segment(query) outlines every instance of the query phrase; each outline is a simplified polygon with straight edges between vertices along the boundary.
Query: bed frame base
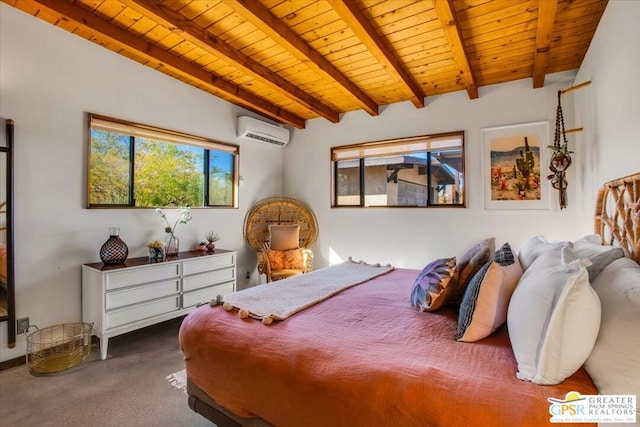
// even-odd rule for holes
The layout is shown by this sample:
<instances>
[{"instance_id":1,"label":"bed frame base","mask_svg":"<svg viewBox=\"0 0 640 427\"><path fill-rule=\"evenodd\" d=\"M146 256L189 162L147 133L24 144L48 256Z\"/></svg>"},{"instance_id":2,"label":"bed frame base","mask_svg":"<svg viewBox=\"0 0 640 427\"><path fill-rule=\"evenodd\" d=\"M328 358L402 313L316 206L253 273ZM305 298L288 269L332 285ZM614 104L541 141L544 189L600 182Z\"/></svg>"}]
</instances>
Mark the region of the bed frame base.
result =
<instances>
[{"instance_id":1,"label":"bed frame base","mask_svg":"<svg viewBox=\"0 0 640 427\"><path fill-rule=\"evenodd\" d=\"M187 384L188 404L191 409L214 423L218 427L273 427L273 425L260 418L256 417L249 418L241 417L221 406L205 393L187 377Z\"/></svg>"},{"instance_id":2,"label":"bed frame base","mask_svg":"<svg viewBox=\"0 0 640 427\"><path fill-rule=\"evenodd\" d=\"M243 427L243 426L216 409L208 405L193 395L188 395L188 404L191 409L209 420L219 427Z\"/></svg>"}]
</instances>

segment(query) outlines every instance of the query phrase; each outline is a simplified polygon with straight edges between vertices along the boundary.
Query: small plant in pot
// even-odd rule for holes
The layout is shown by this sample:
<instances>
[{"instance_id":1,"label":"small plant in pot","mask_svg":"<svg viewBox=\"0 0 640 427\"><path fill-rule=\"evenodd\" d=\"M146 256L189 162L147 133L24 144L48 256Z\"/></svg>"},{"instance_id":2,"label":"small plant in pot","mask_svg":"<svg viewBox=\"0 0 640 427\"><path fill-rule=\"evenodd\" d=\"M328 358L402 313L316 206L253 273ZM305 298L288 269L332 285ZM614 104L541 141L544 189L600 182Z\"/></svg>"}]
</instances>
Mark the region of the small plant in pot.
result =
<instances>
[{"instance_id":1,"label":"small plant in pot","mask_svg":"<svg viewBox=\"0 0 640 427\"><path fill-rule=\"evenodd\" d=\"M206 234L206 237L207 243L206 247L208 251L214 251L215 249L215 242L219 240L220 238L218 234L213 232L214 231L211 231Z\"/></svg>"},{"instance_id":2,"label":"small plant in pot","mask_svg":"<svg viewBox=\"0 0 640 427\"><path fill-rule=\"evenodd\" d=\"M207 242L203 241L202 241L198 243L197 250L202 251L207 251Z\"/></svg>"}]
</instances>

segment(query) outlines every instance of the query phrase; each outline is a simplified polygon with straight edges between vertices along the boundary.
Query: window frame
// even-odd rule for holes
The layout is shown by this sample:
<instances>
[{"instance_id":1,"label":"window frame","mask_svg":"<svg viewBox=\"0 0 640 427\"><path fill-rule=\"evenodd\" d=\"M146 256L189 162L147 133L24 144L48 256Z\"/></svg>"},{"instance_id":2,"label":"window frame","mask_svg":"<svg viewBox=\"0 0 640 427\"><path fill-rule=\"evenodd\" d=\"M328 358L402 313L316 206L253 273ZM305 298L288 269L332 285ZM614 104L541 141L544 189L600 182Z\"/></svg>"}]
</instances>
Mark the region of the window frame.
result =
<instances>
[{"instance_id":1,"label":"window frame","mask_svg":"<svg viewBox=\"0 0 640 427\"><path fill-rule=\"evenodd\" d=\"M202 175L203 181L203 206L190 206L194 208L215 209L237 209L239 205L239 165L240 149L238 145L180 132L92 113L87 113L87 149L85 205L87 209L133 209L168 208L177 207L172 205L162 206L135 206L134 191L135 147L135 138L158 140L164 143L173 143L179 145L196 146L204 149ZM129 136L129 199L127 204L101 204L91 203L91 180L92 132L93 128ZM209 172L211 152L227 152L233 156L232 187L231 205L218 205L204 204L209 202Z\"/></svg>"},{"instance_id":2,"label":"window frame","mask_svg":"<svg viewBox=\"0 0 640 427\"><path fill-rule=\"evenodd\" d=\"M465 146L465 131L457 131L382 140L339 146L330 147L331 181L331 208L421 208L466 208L467 191L465 165L466 161ZM366 174L365 159L369 158L384 157L380 154L376 156L374 152L388 152L392 154L409 155L416 152L426 152L427 156L426 168L431 169L431 153L439 150L435 148L431 148L420 151L414 149L409 151L403 151L402 146L406 148L423 144L428 147L439 140L447 140L453 137L460 138L461 161L462 189L461 194L463 203L455 203L437 204L431 203L431 192L427 190L427 202L425 206L415 205L366 205L365 201L366 195ZM337 166L339 161L359 159L359 204L344 205L338 203L339 191L338 193L339 170ZM431 188L431 175L430 172L427 176L427 189Z\"/></svg>"}]
</instances>

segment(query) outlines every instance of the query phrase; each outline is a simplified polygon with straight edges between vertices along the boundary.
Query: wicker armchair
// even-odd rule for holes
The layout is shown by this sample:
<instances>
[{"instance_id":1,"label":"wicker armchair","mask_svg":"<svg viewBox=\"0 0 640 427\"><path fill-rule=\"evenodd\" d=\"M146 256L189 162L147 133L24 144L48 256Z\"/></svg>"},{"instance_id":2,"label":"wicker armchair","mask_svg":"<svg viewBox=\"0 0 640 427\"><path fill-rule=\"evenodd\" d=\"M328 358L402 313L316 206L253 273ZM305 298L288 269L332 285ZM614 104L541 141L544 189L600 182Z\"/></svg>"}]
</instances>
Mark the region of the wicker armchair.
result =
<instances>
[{"instance_id":1,"label":"wicker armchair","mask_svg":"<svg viewBox=\"0 0 640 427\"><path fill-rule=\"evenodd\" d=\"M274 197L261 200L252 206L245 217L244 227L245 237L252 248L256 251L258 260L258 270L260 274L265 274L267 282L273 281L309 272L313 269L313 253L310 247L315 241L318 233L318 227L316 217L309 207L295 199L279 197ZM271 248L271 240L270 225L299 225L299 239L297 247L286 251L275 250Z\"/></svg>"}]
</instances>

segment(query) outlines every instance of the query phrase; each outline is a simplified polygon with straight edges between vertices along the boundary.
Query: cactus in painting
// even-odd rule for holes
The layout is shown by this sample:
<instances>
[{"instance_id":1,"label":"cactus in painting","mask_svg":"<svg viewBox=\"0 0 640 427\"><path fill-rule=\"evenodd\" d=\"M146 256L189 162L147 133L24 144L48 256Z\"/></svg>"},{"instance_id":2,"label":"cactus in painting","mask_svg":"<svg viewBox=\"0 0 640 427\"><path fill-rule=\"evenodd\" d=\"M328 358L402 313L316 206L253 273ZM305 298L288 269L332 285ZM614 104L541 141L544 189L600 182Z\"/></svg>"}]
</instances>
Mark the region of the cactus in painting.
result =
<instances>
[{"instance_id":1,"label":"cactus in painting","mask_svg":"<svg viewBox=\"0 0 640 427\"><path fill-rule=\"evenodd\" d=\"M528 142L528 139L525 135L525 150L520 150L520 156L516 160L516 166L524 178L528 178L533 172L535 165L535 161L533 152L530 149Z\"/></svg>"}]
</instances>

